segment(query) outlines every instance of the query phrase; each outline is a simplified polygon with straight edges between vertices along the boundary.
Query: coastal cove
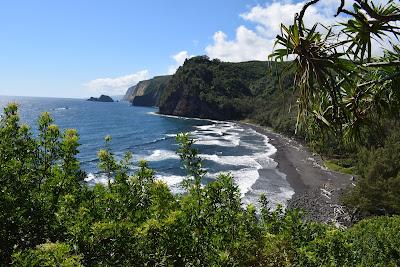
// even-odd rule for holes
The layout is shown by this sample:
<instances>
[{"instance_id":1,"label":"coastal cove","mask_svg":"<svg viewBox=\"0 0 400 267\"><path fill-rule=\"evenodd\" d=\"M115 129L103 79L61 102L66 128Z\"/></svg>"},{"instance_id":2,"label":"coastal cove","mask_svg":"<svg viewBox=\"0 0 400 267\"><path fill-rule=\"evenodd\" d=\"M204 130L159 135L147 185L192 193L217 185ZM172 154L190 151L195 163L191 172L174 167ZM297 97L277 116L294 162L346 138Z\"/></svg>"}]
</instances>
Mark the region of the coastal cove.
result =
<instances>
[{"instance_id":1,"label":"coastal cove","mask_svg":"<svg viewBox=\"0 0 400 267\"><path fill-rule=\"evenodd\" d=\"M80 144L78 158L81 164L81 168L89 174L85 180L90 184L101 183L107 183L107 179L98 172L98 164L97 153L104 143L104 137L108 135L112 136L111 149L118 158L122 158L123 154L128 151L134 153L132 171L137 170L137 162L141 159L147 160L150 166L156 170L156 178L165 181L175 193L183 192L179 184L185 177L178 156L175 152L177 148L175 137L177 133L188 132L197 140L196 145L204 161L204 165L208 173L204 179L204 184L212 181L221 173L231 172L243 196L244 204L253 203L257 206L260 195L265 193L273 207L280 203L285 205L294 193L293 189L286 179L286 175L276 168L278 164L273 158L276 151L275 147L271 145L267 136L258 130L236 122L199 119L157 115L157 109L145 107L131 107L128 102L102 103L95 103L77 99L37 98L21 97L2 97L0 105L4 107L7 103L15 101L20 104L21 121L30 125L36 133L36 121L41 112L49 111L61 129L73 128L77 129L80 136ZM260 179L264 181L262 188L253 186L258 184Z\"/></svg>"},{"instance_id":2,"label":"coastal cove","mask_svg":"<svg viewBox=\"0 0 400 267\"><path fill-rule=\"evenodd\" d=\"M310 207L303 204L312 203L315 198L304 201L303 194L316 189L320 197L319 189L327 185L341 188L348 184L349 177L323 169L321 162L304 147L296 141L259 126L233 121L221 121L173 116L157 114L157 109L146 107L132 107L127 102L113 103L93 103L75 99L31 98L22 98L2 97L1 106L12 101L20 103L21 121L30 124L35 131L35 123L40 112L49 111L61 129L76 128L81 135L79 159L82 169L89 174L85 180L90 184L107 183L107 179L97 172L97 151L103 144L103 139L107 134L112 136L111 148L119 159L127 150L134 154L132 171L136 170L138 161L145 158L156 171L156 177L166 182L175 194L183 191L179 183L186 177L180 166L179 158L175 152L177 147L174 138L178 132L189 132L193 138L197 140L196 144L208 173L204 179L204 184L213 181L219 173L231 172L243 196L243 204L254 203L257 207L261 193L266 195L272 208L279 204L293 206L310 210ZM332 218L331 212L320 212L330 206L325 203L319 209L311 212L314 219L328 221ZM153 131L148 131L146 127L151 127ZM104 123L109 126L103 128Z\"/></svg>"},{"instance_id":3,"label":"coastal cove","mask_svg":"<svg viewBox=\"0 0 400 267\"><path fill-rule=\"evenodd\" d=\"M267 266L400 266L400 0L282 1L99 1L94 5L85 1L5 2L2 9L3 67L0 88L0 266L62 266L66 267L123 266L262 267Z\"/></svg>"}]
</instances>

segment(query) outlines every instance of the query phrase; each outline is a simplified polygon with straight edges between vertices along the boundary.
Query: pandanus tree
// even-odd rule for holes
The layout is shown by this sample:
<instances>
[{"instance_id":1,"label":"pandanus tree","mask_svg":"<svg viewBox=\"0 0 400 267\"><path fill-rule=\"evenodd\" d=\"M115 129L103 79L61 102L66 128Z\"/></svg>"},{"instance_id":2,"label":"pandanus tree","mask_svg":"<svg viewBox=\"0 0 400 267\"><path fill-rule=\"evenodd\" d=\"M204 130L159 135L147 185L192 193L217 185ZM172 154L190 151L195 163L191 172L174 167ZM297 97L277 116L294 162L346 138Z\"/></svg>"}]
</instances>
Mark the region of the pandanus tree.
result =
<instances>
[{"instance_id":1,"label":"pandanus tree","mask_svg":"<svg viewBox=\"0 0 400 267\"><path fill-rule=\"evenodd\" d=\"M310 127L310 121L322 130L331 132L347 141L359 141L361 128L374 122L376 117L387 116L392 117L399 117L400 77L400 50L397 42L400 34L398 23L400 19L400 7L395 1L389 0L384 4L375 4L371 1L363 0L355 0L352 6L348 7L346 0L339 1L336 15L341 18L337 25L326 25L316 24L309 28L304 25L303 20L308 8L322 0L313 0L306 3L300 13L296 14L293 25L287 26L281 24L281 32L277 37L274 50L270 58L281 61L287 59L294 59L288 67L293 69L295 73L295 87L298 91L298 105L299 109L297 126ZM374 57L374 46L380 46L384 51L383 56Z\"/></svg>"}]
</instances>

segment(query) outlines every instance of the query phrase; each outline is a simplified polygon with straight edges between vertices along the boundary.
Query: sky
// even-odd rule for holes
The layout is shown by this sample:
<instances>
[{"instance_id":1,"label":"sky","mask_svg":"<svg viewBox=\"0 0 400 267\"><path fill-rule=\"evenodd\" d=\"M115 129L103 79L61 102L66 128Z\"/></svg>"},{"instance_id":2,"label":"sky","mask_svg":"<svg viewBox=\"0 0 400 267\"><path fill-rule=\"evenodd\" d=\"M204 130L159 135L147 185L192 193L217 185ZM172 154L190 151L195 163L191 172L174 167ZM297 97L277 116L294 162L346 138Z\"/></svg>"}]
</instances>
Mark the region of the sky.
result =
<instances>
[{"instance_id":1,"label":"sky","mask_svg":"<svg viewBox=\"0 0 400 267\"><path fill-rule=\"evenodd\" d=\"M115 95L124 94L127 88L142 80L158 75L173 74L186 58L197 55L206 55L226 61L235 62L251 60L267 60L268 55L272 50L275 37L279 32L279 25L292 23L294 14L300 10L304 3L299 1L222 0L81 0L15 0L0 2L0 95L62 97L83 98L102 94ZM333 15L337 8L338 0L324 0L317 6L309 8L305 21L310 24L318 21L327 24L334 23Z\"/></svg>"}]
</instances>

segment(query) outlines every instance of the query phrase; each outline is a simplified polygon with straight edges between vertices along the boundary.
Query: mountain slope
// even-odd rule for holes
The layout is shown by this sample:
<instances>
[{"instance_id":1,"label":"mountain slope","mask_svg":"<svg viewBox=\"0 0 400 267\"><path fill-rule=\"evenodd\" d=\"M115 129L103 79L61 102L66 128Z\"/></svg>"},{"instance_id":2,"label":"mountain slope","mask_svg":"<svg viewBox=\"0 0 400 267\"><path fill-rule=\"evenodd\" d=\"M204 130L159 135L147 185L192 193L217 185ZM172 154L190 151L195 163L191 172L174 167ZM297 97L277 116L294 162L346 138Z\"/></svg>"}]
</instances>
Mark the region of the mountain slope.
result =
<instances>
[{"instance_id":1,"label":"mountain slope","mask_svg":"<svg viewBox=\"0 0 400 267\"><path fill-rule=\"evenodd\" d=\"M288 63L255 61L236 63L221 62L217 60L210 60L204 56L188 59L171 79L166 87L159 104L160 113L172 115L225 120L234 119L252 119L264 125L275 126L282 123L281 119L286 120L294 117L293 111L288 114L288 107L294 100L291 90L293 76L289 74L281 75L283 67Z\"/></svg>"}]
</instances>

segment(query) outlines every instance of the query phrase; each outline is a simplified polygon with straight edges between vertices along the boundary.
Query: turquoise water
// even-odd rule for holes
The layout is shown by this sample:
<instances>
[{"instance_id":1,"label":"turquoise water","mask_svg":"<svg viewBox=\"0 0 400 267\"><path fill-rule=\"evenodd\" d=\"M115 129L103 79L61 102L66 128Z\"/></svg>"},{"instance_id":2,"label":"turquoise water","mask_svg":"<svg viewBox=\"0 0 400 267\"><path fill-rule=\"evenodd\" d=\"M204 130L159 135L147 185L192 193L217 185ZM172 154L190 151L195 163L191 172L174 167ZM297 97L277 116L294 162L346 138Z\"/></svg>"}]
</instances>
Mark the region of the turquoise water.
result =
<instances>
[{"instance_id":1,"label":"turquoise water","mask_svg":"<svg viewBox=\"0 0 400 267\"><path fill-rule=\"evenodd\" d=\"M277 150L268 143L268 138L247 127L231 122L181 118L158 115L156 108L134 107L126 102L104 103L76 99L18 97L8 97L0 96L0 108L12 101L19 103L21 120L31 126L36 133L36 122L39 115L45 111L49 111L57 124L61 129L74 128L78 130L80 137L80 152L78 156L82 169L86 171L88 175L86 181L90 183L105 182L105 178L100 175L97 168L98 160L96 154L104 143L104 138L107 134L112 136L111 147L117 157L121 157L127 150L134 154L134 163L141 159L146 159L151 167L155 169L157 178L163 180L176 192L181 191L180 184L185 175L175 152L177 148L175 141L176 134L180 132L190 132L191 136L197 140L196 145L205 161L205 167L209 173L203 182L206 183L213 180L221 172L231 172L243 195L252 191L252 186L260 176L260 172L265 169L276 170L277 163L271 157ZM249 194L253 199L246 198L246 202L256 202L257 196L261 193L266 193L272 202L284 202L291 196L292 191L284 176L280 174L281 178L273 180L264 190L257 189L257 194Z\"/></svg>"}]
</instances>

